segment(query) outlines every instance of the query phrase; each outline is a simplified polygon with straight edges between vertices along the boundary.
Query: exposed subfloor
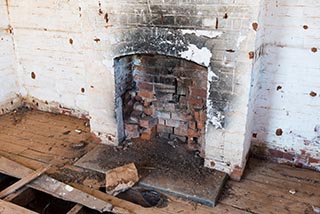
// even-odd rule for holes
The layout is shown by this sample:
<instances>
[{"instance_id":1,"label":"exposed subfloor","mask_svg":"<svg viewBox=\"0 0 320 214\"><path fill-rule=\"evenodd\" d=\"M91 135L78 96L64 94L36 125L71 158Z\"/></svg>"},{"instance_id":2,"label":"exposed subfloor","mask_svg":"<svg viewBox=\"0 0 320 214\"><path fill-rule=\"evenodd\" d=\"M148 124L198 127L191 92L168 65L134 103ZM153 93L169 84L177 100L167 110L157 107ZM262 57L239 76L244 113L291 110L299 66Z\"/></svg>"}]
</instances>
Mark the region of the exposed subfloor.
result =
<instances>
[{"instance_id":1,"label":"exposed subfloor","mask_svg":"<svg viewBox=\"0 0 320 214\"><path fill-rule=\"evenodd\" d=\"M204 167L203 160L195 153L187 150L188 144L176 141L171 141L169 145L167 140L156 138L148 141L137 140L130 145L116 148L111 146L99 146L88 153L77 162L76 165L87 169L94 170L104 173L108 170L133 162L136 166L139 172L140 180L139 185L157 190L159 190L189 199L210 206L215 206L221 191L228 176L225 173L210 169Z\"/></svg>"},{"instance_id":2,"label":"exposed subfloor","mask_svg":"<svg viewBox=\"0 0 320 214\"><path fill-rule=\"evenodd\" d=\"M54 165L48 171L49 175L61 181L71 184L80 183L96 189L104 185L104 174L84 169L74 166L74 163L87 153L96 147L102 145L97 145L90 142L90 134L86 121L65 116L52 114L36 111L19 111L19 112L8 114L0 117L0 155L20 163L33 169L37 169L48 164ZM163 209L165 213L194 213L198 214L219 213L303 213L319 213L320 207L320 173L308 170L294 168L289 166L279 165L255 159L251 159L248 164L243 180L240 182L232 181L228 181L218 205L214 208L212 208L173 196L167 195L169 199L168 206L160 209Z\"/></svg>"}]
</instances>

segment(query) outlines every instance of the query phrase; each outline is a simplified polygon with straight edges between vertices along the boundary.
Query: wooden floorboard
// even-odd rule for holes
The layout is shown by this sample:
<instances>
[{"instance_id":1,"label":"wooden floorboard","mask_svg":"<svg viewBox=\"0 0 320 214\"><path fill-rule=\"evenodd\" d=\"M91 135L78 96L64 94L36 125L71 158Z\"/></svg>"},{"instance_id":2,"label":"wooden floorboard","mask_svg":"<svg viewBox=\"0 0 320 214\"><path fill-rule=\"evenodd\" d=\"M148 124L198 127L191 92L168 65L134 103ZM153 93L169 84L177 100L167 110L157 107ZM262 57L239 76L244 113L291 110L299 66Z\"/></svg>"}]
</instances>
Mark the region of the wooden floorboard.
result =
<instances>
[{"instance_id":1,"label":"wooden floorboard","mask_svg":"<svg viewBox=\"0 0 320 214\"><path fill-rule=\"evenodd\" d=\"M87 121L65 116L36 111L28 111L23 113L19 112L0 116L0 156L8 158L33 169L37 169L51 163L52 167L48 172L48 174L59 180L69 183L78 183L92 187L97 188L104 185L104 174L96 174L90 171L74 166L73 163L89 151L95 148L97 145L90 142L90 138L89 127L86 126ZM316 213L315 210L320 209L320 173L318 172L281 165L255 159L251 159L248 164L244 177L241 182L228 181L219 204L215 208L211 208L175 197L168 196L170 200L165 212L170 213L214 214L227 213L236 214L241 213L245 214L250 213L296 213L311 214ZM75 148L71 146L82 141L88 144L82 148ZM81 135L75 132L76 129L82 130Z\"/></svg>"}]
</instances>

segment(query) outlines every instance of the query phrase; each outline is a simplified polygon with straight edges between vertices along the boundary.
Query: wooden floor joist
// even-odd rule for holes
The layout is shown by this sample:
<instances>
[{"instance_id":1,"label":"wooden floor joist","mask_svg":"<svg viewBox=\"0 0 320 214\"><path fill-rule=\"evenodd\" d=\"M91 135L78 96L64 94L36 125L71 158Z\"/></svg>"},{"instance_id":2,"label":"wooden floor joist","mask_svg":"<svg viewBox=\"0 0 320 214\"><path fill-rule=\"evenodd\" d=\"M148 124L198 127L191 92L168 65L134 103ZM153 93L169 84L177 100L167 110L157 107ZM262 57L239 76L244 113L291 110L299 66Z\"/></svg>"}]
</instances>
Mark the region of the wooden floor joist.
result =
<instances>
[{"instance_id":1,"label":"wooden floor joist","mask_svg":"<svg viewBox=\"0 0 320 214\"><path fill-rule=\"evenodd\" d=\"M47 166L42 168L41 168L33 172L27 176L22 178L22 179L13 184L0 192L0 197L1 199L5 197L14 192L28 183L35 179L41 175L50 168L50 165Z\"/></svg>"},{"instance_id":2,"label":"wooden floor joist","mask_svg":"<svg viewBox=\"0 0 320 214\"><path fill-rule=\"evenodd\" d=\"M69 214L78 214L83 207L83 205L77 204L71 209L71 210L66 213Z\"/></svg>"},{"instance_id":3,"label":"wooden floor joist","mask_svg":"<svg viewBox=\"0 0 320 214\"><path fill-rule=\"evenodd\" d=\"M37 190L53 195L53 196L64 200L69 201L76 203L81 204L89 208L102 212L106 212L106 211L110 212L114 209L113 205L105 201L98 199L95 197L77 189L61 182L46 175L42 175L32 182L28 184L28 186ZM18 178L22 178L34 172L33 170L15 162L3 157L0 157L0 172L4 174L12 176Z\"/></svg>"},{"instance_id":4,"label":"wooden floor joist","mask_svg":"<svg viewBox=\"0 0 320 214\"><path fill-rule=\"evenodd\" d=\"M0 200L0 213L3 214L37 214L36 212L29 210L25 208L12 203L6 201Z\"/></svg>"}]
</instances>

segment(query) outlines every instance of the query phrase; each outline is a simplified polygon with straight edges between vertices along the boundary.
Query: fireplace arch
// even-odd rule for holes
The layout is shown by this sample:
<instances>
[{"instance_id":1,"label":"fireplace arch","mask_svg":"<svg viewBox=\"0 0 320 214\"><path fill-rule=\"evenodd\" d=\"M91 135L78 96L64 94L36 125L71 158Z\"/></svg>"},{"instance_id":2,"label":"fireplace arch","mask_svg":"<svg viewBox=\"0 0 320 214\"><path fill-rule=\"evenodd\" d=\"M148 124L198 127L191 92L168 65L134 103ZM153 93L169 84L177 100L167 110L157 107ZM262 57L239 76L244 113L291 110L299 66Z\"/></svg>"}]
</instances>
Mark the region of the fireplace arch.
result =
<instances>
[{"instance_id":1,"label":"fireplace arch","mask_svg":"<svg viewBox=\"0 0 320 214\"><path fill-rule=\"evenodd\" d=\"M207 84L208 68L184 59L165 55L155 54L135 54L115 58L114 68L115 90L115 107L117 126L118 142L135 138L140 138L144 140L149 140L156 136L170 140L179 140L188 144L189 148L195 150L204 151L206 121L207 117Z\"/></svg>"}]
</instances>

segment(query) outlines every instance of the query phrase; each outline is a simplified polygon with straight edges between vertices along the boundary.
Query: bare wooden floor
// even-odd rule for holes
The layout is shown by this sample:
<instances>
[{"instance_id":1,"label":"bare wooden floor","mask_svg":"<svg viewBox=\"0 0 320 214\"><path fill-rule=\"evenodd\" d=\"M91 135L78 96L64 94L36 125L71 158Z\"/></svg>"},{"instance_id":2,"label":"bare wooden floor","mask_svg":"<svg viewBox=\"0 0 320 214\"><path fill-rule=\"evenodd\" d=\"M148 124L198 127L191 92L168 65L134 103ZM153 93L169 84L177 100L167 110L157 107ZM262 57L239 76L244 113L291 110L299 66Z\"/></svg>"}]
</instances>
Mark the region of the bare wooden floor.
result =
<instances>
[{"instance_id":1,"label":"bare wooden floor","mask_svg":"<svg viewBox=\"0 0 320 214\"><path fill-rule=\"evenodd\" d=\"M8 114L0 117L0 155L16 161L29 167L35 169L39 168L50 163L54 166L47 172L53 177L64 182L71 183L80 183L95 188L103 186L104 179L104 175L89 171L73 166L73 163L89 151L93 149L96 145L90 142L90 137L89 128L85 120L81 120L65 116L52 114L36 111L28 111ZM210 208L170 196L168 197L171 199L167 209L169 213L194 213L198 214L217 213L305 213L303 214L316 213L320 210L320 173L317 172L269 163L255 159L250 159L244 178L241 182L228 181L218 206L214 208Z\"/></svg>"}]
</instances>

